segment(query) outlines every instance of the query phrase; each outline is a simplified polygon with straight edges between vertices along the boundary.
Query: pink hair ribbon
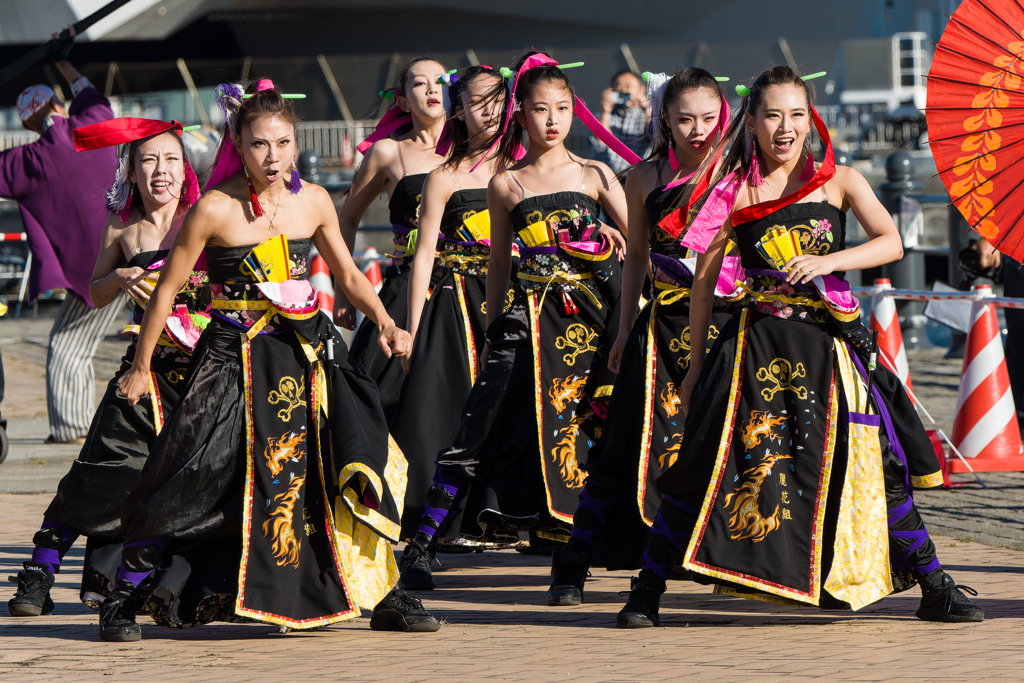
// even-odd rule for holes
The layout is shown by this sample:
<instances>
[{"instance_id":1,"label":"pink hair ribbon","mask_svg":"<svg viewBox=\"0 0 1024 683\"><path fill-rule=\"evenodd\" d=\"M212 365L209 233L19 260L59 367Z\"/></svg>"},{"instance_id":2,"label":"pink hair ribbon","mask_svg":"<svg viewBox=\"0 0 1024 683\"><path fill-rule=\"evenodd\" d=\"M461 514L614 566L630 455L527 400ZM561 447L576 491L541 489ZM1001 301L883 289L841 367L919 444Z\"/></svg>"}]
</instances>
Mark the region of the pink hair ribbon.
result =
<instances>
[{"instance_id":1,"label":"pink hair ribbon","mask_svg":"<svg viewBox=\"0 0 1024 683\"><path fill-rule=\"evenodd\" d=\"M377 124L373 133L366 137L357 147L357 151L361 154L365 154L368 149L377 141L385 138L389 136L404 125L412 122L412 118L411 114L404 112L397 104L390 107Z\"/></svg>"}]
</instances>

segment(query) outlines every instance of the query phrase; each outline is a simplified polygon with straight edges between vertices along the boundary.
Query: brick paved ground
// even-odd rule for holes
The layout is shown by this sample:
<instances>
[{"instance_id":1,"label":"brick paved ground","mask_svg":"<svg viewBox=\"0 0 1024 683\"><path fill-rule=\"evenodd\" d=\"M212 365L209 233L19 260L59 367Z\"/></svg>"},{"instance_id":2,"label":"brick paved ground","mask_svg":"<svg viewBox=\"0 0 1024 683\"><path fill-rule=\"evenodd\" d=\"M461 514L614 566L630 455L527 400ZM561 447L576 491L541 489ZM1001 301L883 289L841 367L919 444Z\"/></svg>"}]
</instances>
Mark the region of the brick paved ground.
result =
<instances>
[{"instance_id":1,"label":"brick paved ground","mask_svg":"<svg viewBox=\"0 0 1024 683\"><path fill-rule=\"evenodd\" d=\"M965 681L1024 678L1024 482L1024 474L987 474L988 492L976 486L915 494L930 528L945 535L937 538L941 559L958 581L978 589L989 620L979 625L933 625L912 617L920 596L916 589L854 614L770 605L710 594L708 587L673 582L662 606L663 628L629 632L614 629L614 616L625 600L616 593L627 588L629 573L597 571L588 584L588 602L580 608L556 609L544 606L549 560L509 552L440 557L449 569L437 574L438 590L422 594L428 608L447 622L440 633L431 635L374 634L365 618L317 632L282 634L267 626L215 625L187 631L165 630L143 621L145 641L124 646L100 642L95 616L76 600L82 549L72 549L53 593L59 608L46 618L12 619L0 608L0 681L100 680L110 676L148 680L248 682L260 677L278 680L437 681L501 679L539 681L616 681L659 680L770 681L793 677L844 680ZM47 321L1 321L0 327L8 389L2 413L11 420L12 455L0 468L0 491L51 492L77 452L76 446L41 446L46 434L44 365ZM13 573L30 552L30 540L51 495L0 493L0 576ZM909 354L916 389L943 429L950 432L960 361L947 361L935 350ZM123 352L123 342L109 336L101 347L97 373L98 397ZM14 590L11 585L0 596L5 601Z\"/></svg>"},{"instance_id":2,"label":"brick paved ground","mask_svg":"<svg viewBox=\"0 0 1024 683\"><path fill-rule=\"evenodd\" d=\"M989 620L977 625L939 625L921 622L912 617L919 599L916 589L853 614L765 604L710 594L707 587L673 581L662 608L663 627L638 632L614 629L614 616L625 600L616 593L628 587L628 573L597 571L588 584L588 602L577 608L550 608L543 605L549 560L507 552L441 557L448 569L437 574L438 590L421 594L428 608L447 622L438 634L381 634L370 631L366 617L318 632L281 634L272 626L213 625L186 631L165 630L143 620L144 641L131 644L102 643L97 636L97 617L76 601L82 550L72 550L54 592L58 610L45 617L16 619L0 615L0 681L97 680L106 676L137 676L139 680L245 682L261 678L292 681L324 677L329 680L380 681L524 680L533 681L626 681L645 680L772 681L799 675L802 679L931 681L1020 680L1024 664L1024 556L1019 551L939 539L940 556L957 579L978 589ZM12 572L29 551L29 541L49 496L0 494L0 519L4 520L0 550L0 572Z\"/></svg>"}]
</instances>

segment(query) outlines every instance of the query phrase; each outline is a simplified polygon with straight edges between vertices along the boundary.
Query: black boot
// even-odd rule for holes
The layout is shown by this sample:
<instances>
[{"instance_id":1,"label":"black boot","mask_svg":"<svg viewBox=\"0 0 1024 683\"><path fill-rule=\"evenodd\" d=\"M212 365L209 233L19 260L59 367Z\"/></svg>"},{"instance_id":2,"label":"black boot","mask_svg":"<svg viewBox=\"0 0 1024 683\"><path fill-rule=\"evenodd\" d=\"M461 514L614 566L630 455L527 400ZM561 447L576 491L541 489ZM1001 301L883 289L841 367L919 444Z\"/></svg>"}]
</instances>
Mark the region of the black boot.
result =
<instances>
[{"instance_id":1,"label":"black boot","mask_svg":"<svg viewBox=\"0 0 1024 683\"><path fill-rule=\"evenodd\" d=\"M552 606L574 606L579 605L583 602L585 582L589 572L592 554L590 547L577 539L571 538L568 543L555 549L552 554L551 584L547 592L548 604Z\"/></svg>"},{"instance_id":2,"label":"black boot","mask_svg":"<svg viewBox=\"0 0 1024 683\"><path fill-rule=\"evenodd\" d=\"M415 541L411 541L405 549L398 563L399 570L401 574L400 587L406 590L433 590L435 586L430 565L435 555Z\"/></svg>"},{"instance_id":3,"label":"black boot","mask_svg":"<svg viewBox=\"0 0 1024 683\"><path fill-rule=\"evenodd\" d=\"M395 588L383 598L374 609L370 623L371 629L377 631L424 632L435 632L439 630L440 626L439 622L424 609L420 600L399 588Z\"/></svg>"},{"instance_id":4,"label":"black boot","mask_svg":"<svg viewBox=\"0 0 1024 683\"><path fill-rule=\"evenodd\" d=\"M100 608L99 613L100 635L102 640L113 642L132 642L141 640L141 628L136 622L136 614L144 600L143 592L139 587L127 580L121 578L116 584L115 588L106 598Z\"/></svg>"},{"instance_id":5,"label":"black boot","mask_svg":"<svg viewBox=\"0 0 1024 683\"><path fill-rule=\"evenodd\" d=\"M633 577L631 581L631 590L626 604L617 616L617 627L622 628L643 628L656 626L660 624L659 613L660 596L665 590L665 582L657 579L642 577Z\"/></svg>"},{"instance_id":6,"label":"black boot","mask_svg":"<svg viewBox=\"0 0 1024 683\"><path fill-rule=\"evenodd\" d=\"M10 616L39 616L53 611L54 605L49 595L55 580L54 574L44 565L27 560L23 565L24 569L15 576L8 577L10 582L17 583L17 590L15 596L7 603Z\"/></svg>"},{"instance_id":7,"label":"black boot","mask_svg":"<svg viewBox=\"0 0 1024 683\"><path fill-rule=\"evenodd\" d=\"M967 586L958 586L948 574L939 569L923 577L919 583L922 589L922 601L915 615L921 620L941 622L980 622L984 620L984 612L970 601L970 599L961 591L965 591L977 597L977 591Z\"/></svg>"}]
</instances>

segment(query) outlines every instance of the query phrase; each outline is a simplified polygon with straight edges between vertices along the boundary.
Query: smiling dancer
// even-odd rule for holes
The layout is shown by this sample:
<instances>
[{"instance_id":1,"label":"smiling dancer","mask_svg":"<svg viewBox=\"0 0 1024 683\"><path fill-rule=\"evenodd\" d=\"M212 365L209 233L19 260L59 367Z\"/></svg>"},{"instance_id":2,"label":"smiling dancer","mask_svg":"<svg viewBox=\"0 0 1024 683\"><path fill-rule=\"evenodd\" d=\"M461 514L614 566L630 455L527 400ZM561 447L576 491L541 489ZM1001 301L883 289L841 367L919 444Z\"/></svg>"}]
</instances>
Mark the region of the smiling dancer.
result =
<instances>
[{"instance_id":1,"label":"smiling dancer","mask_svg":"<svg viewBox=\"0 0 1024 683\"><path fill-rule=\"evenodd\" d=\"M191 350L209 316L197 305L196 296L205 282L205 273L193 271L174 299L176 315L163 330L153 353L148 399L133 406L118 392L118 380L130 367L135 357L138 338L134 336L98 407L80 455L59 484L56 495L45 512L41 529L35 535L33 557L18 574L18 592L7 604L11 616L39 616L55 609L49 594L64 555L80 534L87 537L80 596L83 602L95 610L113 586L121 552L122 533L120 515L123 502L138 480L152 445L166 418L177 404ZM123 117L75 129L75 148L82 151L125 145L114 184L107 192L108 218L102 234L102 244L89 289L90 299L100 308L119 300L122 290L135 300L133 322L140 322L155 280L190 205L198 199L198 183L181 145L182 124Z\"/></svg>"},{"instance_id":2,"label":"smiling dancer","mask_svg":"<svg viewBox=\"0 0 1024 683\"><path fill-rule=\"evenodd\" d=\"M144 317L135 360L118 385L132 404L148 391L151 356L175 291L188 277L189 265L205 252L215 314L196 348L181 399L154 445L143 478L126 500L122 517L126 540L115 586L100 609L100 634L105 640L130 641L142 637L134 616L146 597L157 624L182 628L218 620L253 619L300 630L356 618L360 606L376 604L371 629L436 631L439 625L414 598L391 588L398 577L390 542L398 539L398 508L391 491L404 486L402 471L389 458L387 431L372 380L349 367L340 334L319 311L316 291L304 279L309 248L314 242L348 298L382 330L377 341L386 355L408 353L411 337L395 326L344 245L331 197L320 187L303 183L295 170L295 114L289 98L265 78L244 89L231 83L217 87L226 126L207 192L186 217Z\"/></svg>"},{"instance_id":3,"label":"smiling dancer","mask_svg":"<svg viewBox=\"0 0 1024 683\"><path fill-rule=\"evenodd\" d=\"M607 143L632 161L640 160L601 126L576 96L563 70L546 54L532 53L521 59L515 71L503 70L513 97L504 110L497 167L510 169L493 176L488 187L491 247L487 278L487 328L483 367L468 398L454 446L438 454L435 478L418 532L402 556L405 583L430 586L429 564L421 559L439 528L443 531L449 513L465 495L468 509L481 509L479 515L464 515L459 532L479 540L518 540L517 532L531 531L566 540L584 474L585 456L600 424L611 383L604 353L617 331L621 273L613 251L625 247L617 231L596 221L599 202L619 225L626 225L623 189L604 164L581 160L564 148L575 114ZM505 312L514 237L522 242L517 291L510 308ZM517 163L523 131L529 136L529 149ZM501 83L491 97L504 97L506 84Z\"/></svg>"},{"instance_id":4,"label":"smiling dancer","mask_svg":"<svg viewBox=\"0 0 1024 683\"><path fill-rule=\"evenodd\" d=\"M472 66L460 75L446 75L451 103L449 117L438 151L448 154L443 166L431 172L423 187L418 242L410 283L408 328L414 339L414 352L401 360L409 374L389 430L409 462L409 478L403 522L403 537L410 538L416 533L434 471L437 452L452 443L460 425L463 407L476 378L486 319L486 283L490 246L489 215L487 211L487 182L498 169L496 154L489 155L475 172L470 171L484 158L489 141L498 130L499 112L505 100L488 99L488 94L502 80L498 72L486 66ZM444 277L430 288L435 250L440 244L443 250L439 260L445 267ZM403 588L419 588L404 583Z\"/></svg>"},{"instance_id":5,"label":"smiling dancer","mask_svg":"<svg viewBox=\"0 0 1024 683\"><path fill-rule=\"evenodd\" d=\"M880 364L869 376L871 338L860 322L859 306L844 280L844 271L880 266L903 256L899 232L863 177L849 167L836 168L828 132L812 105L807 83L787 67L776 67L737 89L744 99L729 132L733 144L712 190L706 192L683 243L704 252L698 261L691 301L691 338L696 345L707 339L715 288L728 241L735 238L747 276L743 286L752 301L723 328L706 358L695 354L680 391L680 408L687 416L679 458L656 482L665 496L649 536L642 569L617 620L619 627L648 627L659 624L658 605L669 569L679 563L719 591L761 600L855 610L919 582L923 595L917 617L934 621L981 621L984 615L944 573L912 497L911 476L929 486L940 482L934 452L913 406L898 379ZM846 210L852 210L870 238L866 244L845 248ZM827 149L823 163L816 165L808 147L812 122Z\"/></svg>"},{"instance_id":6,"label":"smiling dancer","mask_svg":"<svg viewBox=\"0 0 1024 683\"><path fill-rule=\"evenodd\" d=\"M409 277L416 248L419 220L419 207L423 185L429 173L445 161L435 152L446 118L443 93L446 87L440 80L447 73L440 63L430 58L418 57L407 63L399 73L398 87L381 93L385 100L395 100L378 124L377 129L357 147L365 155L355 176L339 216L342 234L350 251L354 250L356 232L362 216L383 190L387 192L395 247L392 265L385 270L379 296L390 318L403 323L407 320ZM349 362L371 376L376 382L387 423L392 420L406 376L398 359L384 354L376 342L379 332L371 319L364 319L352 340ZM343 292L335 297L335 323L347 329L355 329L355 311ZM439 271L432 280L433 285L442 276Z\"/></svg>"},{"instance_id":7,"label":"smiling dancer","mask_svg":"<svg viewBox=\"0 0 1024 683\"><path fill-rule=\"evenodd\" d=\"M663 498L654 482L676 459L685 419L678 406L678 389L690 363L689 300L693 266L679 240L690 198L698 199L721 158L723 134L728 125L729 109L719 82L706 70L690 67L668 78L663 74L645 74L653 112L650 135L654 143L651 159L632 168L625 179L630 235L623 275L623 302L618 336L608 356L609 368L618 373L601 436L590 451L587 462L587 477L569 543L552 554L552 583L547 595L550 605L576 605L582 603L584 583L592 563L612 569L638 567L645 537ZM714 317L715 333L730 318L730 302L744 295L734 284L739 258L730 255L729 276L720 284ZM636 317L643 280L651 263L655 277L651 299Z\"/></svg>"}]
</instances>

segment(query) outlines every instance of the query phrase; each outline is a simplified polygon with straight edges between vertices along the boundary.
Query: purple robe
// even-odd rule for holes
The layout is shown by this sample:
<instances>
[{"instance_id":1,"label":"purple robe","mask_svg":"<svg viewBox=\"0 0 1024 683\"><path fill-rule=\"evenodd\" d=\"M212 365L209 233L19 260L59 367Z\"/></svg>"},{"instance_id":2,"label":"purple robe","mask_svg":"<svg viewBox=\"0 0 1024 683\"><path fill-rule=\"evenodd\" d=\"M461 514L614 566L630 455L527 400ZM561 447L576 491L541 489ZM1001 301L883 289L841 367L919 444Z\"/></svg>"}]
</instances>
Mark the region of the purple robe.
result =
<instances>
[{"instance_id":1,"label":"purple robe","mask_svg":"<svg viewBox=\"0 0 1024 683\"><path fill-rule=\"evenodd\" d=\"M113 147L78 153L74 149L73 129L113 118L110 102L92 87L86 87L71 101L68 118L54 117L54 122L37 141L0 152L0 196L16 200L19 204L33 259L29 285L30 301L49 289L65 288L89 303L88 288L101 245L101 236L107 215L104 190L112 184L117 164L116 151Z\"/></svg>"}]
</instances>

